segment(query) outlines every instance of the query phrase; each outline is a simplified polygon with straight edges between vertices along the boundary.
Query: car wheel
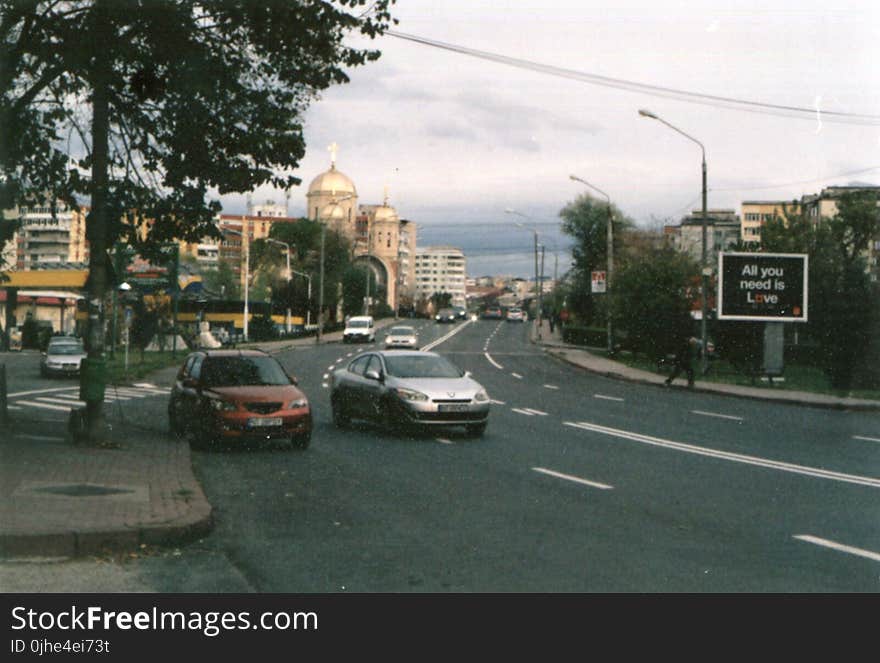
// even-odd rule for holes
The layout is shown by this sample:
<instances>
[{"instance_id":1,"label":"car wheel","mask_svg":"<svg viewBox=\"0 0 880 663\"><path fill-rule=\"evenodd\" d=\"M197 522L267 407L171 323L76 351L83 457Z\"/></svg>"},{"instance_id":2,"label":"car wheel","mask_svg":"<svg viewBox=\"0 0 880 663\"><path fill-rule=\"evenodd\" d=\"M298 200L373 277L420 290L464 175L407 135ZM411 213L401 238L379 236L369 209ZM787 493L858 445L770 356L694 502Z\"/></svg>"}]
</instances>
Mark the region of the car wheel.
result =
<instances>
[{"instance_id":1,"label":"car wheel","mask_svg":"<svg viewBox=\"0 0 880 663\"><path fill-rule=\"evenodd\" d=\"M471 424L466 426L466 432L469 437L481 437L484 433L487 426L487 422L483 422L478 424Z\"/></svg>"},{"instance_id":2,"label":"car wheel","mask_svg":"<svg viewBox=\"0 0 880 663\"><path fill-rule=\"evenodd\" d=\"M338 428L346 428L350 423L350 417L338 397L331 398L332 417L334 425Z\"/></svg>"},{"instance_id":3,"label":"car wheel","mask_svg":"<svg viewBox=\"0 0 880 663\"><path fill-rule=\"evenodd\" d=\"M303 450L309 448L311 437L311 431L307 431L309 432L294 434L291 439L290 449L294 449Z\"/></svg>"}]
</instances>

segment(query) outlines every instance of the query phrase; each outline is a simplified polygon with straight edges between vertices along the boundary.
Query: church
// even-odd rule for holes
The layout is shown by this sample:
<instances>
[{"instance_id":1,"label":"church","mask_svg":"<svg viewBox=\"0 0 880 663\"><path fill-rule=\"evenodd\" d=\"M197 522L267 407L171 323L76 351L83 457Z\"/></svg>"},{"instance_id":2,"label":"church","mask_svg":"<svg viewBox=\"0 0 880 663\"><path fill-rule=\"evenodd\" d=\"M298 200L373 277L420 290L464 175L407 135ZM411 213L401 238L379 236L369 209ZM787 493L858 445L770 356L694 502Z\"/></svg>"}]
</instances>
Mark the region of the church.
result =
<instances>
[{"instance_id":1,"label":"church","mask_svg":"<svg viewBox=\"0 0 880 663\"><path fill-rule=\"evenodd\" d=\"M354 263L367 267L373 272L376 282L385 289L387 305L394 309L413 304L415 284L416 224L399 216L395 208L390 206L387 187L381 204L360 204L354 181L336 168L337 148L335 142L329 149L331 156L330 168L313 179L306 195L307 218L320 222L349 239L353 248Z\"/></svg>"}]
</instances>

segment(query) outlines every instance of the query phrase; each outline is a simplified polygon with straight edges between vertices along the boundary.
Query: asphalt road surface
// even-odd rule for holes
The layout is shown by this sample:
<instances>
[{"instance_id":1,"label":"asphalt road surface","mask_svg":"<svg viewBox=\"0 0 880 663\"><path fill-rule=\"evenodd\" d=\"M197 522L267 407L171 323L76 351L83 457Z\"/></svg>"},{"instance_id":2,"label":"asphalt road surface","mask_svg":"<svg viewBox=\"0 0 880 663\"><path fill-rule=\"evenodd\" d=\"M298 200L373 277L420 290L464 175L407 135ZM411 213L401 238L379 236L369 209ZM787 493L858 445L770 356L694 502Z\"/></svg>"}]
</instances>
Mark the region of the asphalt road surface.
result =
<instances>
[{"instance_id":1,"label":"asphalt road surface","mask_svg":"<svg viewBox=\"0 0 880 663\"><path fill-rule=\"evenodd\" d=\"M598 377L549 357L528 341L526 324L479 320L450 326L417 320L423 346L447 337L433 348L475 375L493 400L489 426L483 438L473 439L454 429L398 437L367 423L340 430L331 423L327 377L368 345L327 344L278 354L310 398L316 418L312 444L305 452L257 448L194 452L195 471L215 509L216 529L205 540L183 549L90 570L97 575L90 591L149 591L374 592L874 592L880 589L880 428L876 415L761 402L623 382ZM145 387L118 395L112 407L130 423L167 435L165 383ZM0 569L0 581L23 576L73 583L86 561L59 564ZM20 403L54 395L32 394L12 399L13 406L38 408ZM36 376L29 391L59 386ZM45 409L45 417L64 413Z\"/></svg>"}]
</instances>

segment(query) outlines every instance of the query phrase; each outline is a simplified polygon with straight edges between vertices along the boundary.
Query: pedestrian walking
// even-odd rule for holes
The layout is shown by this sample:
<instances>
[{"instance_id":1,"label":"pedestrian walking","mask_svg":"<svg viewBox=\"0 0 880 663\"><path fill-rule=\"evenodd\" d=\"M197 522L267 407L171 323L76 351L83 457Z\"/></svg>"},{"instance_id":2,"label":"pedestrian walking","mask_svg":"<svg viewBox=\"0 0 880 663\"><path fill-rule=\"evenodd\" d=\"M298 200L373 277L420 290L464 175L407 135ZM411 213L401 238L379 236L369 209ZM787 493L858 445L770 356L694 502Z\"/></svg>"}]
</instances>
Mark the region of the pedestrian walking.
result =
<instances>
[{"instance_id":1,"label":"pedestrian walking","mask_svg":"<svg viewBox=\"0 0 880 663\"><path fill-rule=\"evenodd\" d=\"M693 388L694 384L694 367L699 355L699 341L692 336L682 340L677 349L675 355L675 362L672 373L665 381L665 386L671 386L672 382L683 372L685 372L688 380L687 384L688 388Z\"/></svg>"}]
</instances>

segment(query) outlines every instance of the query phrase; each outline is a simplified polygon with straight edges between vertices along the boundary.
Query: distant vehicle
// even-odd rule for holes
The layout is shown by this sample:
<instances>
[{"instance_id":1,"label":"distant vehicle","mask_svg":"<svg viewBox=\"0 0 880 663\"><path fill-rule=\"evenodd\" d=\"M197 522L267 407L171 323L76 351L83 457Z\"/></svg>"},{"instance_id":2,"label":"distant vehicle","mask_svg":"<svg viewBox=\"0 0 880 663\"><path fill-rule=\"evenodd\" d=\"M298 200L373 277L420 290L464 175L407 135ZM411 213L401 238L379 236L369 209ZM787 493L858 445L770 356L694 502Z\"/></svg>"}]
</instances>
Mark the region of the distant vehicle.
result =
<instances>
[{"instance_id":1,"label":"distant vehicle","mask_svg":"<svg viewBox=\"0 0 880 663\"><path fill-rule=\"evenodd\" d=\"M521 308L513 307L508 309L507 313L506 318L508 322L525 322L525 314Z\"/></svg>"},{"instance_id":2,"label":"distant vehicle","mask_svg":"<svg viewBox=\"0 0 880 663\"><path fill-rule=\"evenodd\" d=\"M40 372L43 377L62 375L78 376L80 372L82 360L87 356L83 343L79 338L59 336L50 338L46 352L41 353Z\"/></svg>"},{"instance_id":3,"label":"distant vehicle","mask_svg":"<svg viewBox=\"0 0 880 663\"><path fill-rule=\"evenodd\" d=\"M467 308L460 306L454 306L453 309L455 313L457 319L461 320L466 319L467 315Z\"/></svg>"},{"instance_id":4,"label":"distant vehicle","mask_svg":"<svg viewBox=\"0 0 880 663\"><path fill-rule=\"evenodd\" d=\"M343 333L343 343L360 342L371 342L375 341L375 324L372 316L352 316L346 323Z\"/></svg>"},{"instance_id":5,"label":"distant vehicle","mask_svg":"<svg viewBox=\"0 0 880 663\"><path fill-rule=\"evenodd\" d=\"M448 308L444 308L446 309L441 309L435 317L436 322L441 323L453 323L456 321L457 317L454 309Z\"/></svg>"},{"instance_id":6,"label":"distant vehicle","mask_svg":"<svg viewBox=\"0 0 880 663\"><path fill-rule=\"evenodd\" d=\"M497 306L491 306L486 308L482 315L483 319L503 319L503 313L501 308Z\"/></svg>"},{"instance_id":7,"label":"distant vehicle","mask_svg":"<svg viewBox=\"0 0 880 663\"><path fill-rule=\"evenodd\" d=\"M388 349L396 348L413 349L418 349L418 341L415 329L409 326L393 326L385 337L385 347Z\"/></svg>"},{"instance_id":8,"label":"distant vehicle","mask_svg":"<svg viewBox=\"0 0 880 663\"><path fill-rule=\"evenodd\" d=\"M477 437L483 434L487 426L490 407L490 399L484 388L468 374L437 353L417 351L381 351L362 354L355 358L344 368L332 373L331 404L334 424L339 427L346 427L351 419L372 420L391 430L413 427L424 428L439 426L463 425L469 435Z\"/></svg>"},{"instance_id":9,"label":"distant vehicle","mask_svg":"<svg viewBox=\"0 0 880 663\"><path fill-rule=\"evenodd\" d=\"M193 434L195 443L202 447L218 441L243 442L249 440L287 439L295 449L309 447L312 430L312 419L309 400L297 386L297 380L289 376L277 360L264 352L255 350L207 350L189 354L174 381L168 408L169 426L172 433L179 436L189 433Z\"/></svg>"}]
</instances>

